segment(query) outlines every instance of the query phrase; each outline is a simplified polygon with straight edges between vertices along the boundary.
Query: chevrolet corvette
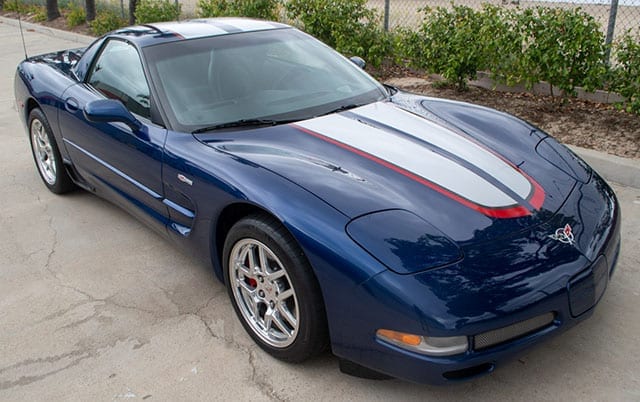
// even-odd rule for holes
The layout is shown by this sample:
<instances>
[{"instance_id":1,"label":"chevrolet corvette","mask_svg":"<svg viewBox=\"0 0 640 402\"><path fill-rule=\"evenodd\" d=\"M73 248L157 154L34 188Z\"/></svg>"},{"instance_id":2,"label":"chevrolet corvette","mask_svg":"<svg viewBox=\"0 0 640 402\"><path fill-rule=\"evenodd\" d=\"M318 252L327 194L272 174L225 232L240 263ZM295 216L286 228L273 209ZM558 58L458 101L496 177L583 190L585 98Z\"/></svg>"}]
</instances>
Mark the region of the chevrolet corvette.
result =
<instances>
[{"instance_id":1,"label":"chevrolet corvette","mask_svg":"<svg viewBox=\"0 0 640 402\"><path fill-rule=\"evenodd\" d=\"M183 249L207 262L225 285L237 317L256 344L277 359L299 363L328 349L338 357L343 372L371 377L393 377L415 382L441 384L480 376L589 317L603 295L614 270L620 247L620 209L612 189L579 157L542 130L511 115L475 105L407 93L377 82L364 71L362 58L347 59L311 36L284 24L237 18L220 18L141 25L120 29L95 40L89 47L29 57L18 66L14 84L17 109L27 131L35 164L45 186L57 195L81 188L115 203Z\"/></svg>"}]
</instances>

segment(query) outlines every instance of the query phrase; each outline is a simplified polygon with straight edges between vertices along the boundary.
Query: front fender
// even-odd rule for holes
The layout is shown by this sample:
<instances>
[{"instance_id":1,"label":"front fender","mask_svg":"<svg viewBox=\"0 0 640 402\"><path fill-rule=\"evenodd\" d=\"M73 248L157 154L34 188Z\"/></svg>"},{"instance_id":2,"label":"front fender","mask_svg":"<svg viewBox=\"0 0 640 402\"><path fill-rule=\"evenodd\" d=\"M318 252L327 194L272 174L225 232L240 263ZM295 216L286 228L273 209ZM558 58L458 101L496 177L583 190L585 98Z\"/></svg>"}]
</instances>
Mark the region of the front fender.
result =
<instances>
[{"instance_id":1,"label":"front fender","mask_svg":"<svg viewBox=\"0 0 640 402\"><path fill-rule=\"evenodd\" d=\"M14 91L16 106L21 120L26 128L29 114L33 107L39 107L46 116L57 143L62 145L62 134L59 124L59 112L64 109L64 101L62 97L65 90L76 83L73 79L43 62L36 60L25 60L17 68L14 80ZM67 157L65 147L59 146L63 159Z\"/></svg>"},{"instance_id":2,"label":"front fender","mask_svg":"<svg viewBox=\"0 0 640 402\"><path fill-rule=\"evenodd\" d=\"M229 205L240 204L251 205L272 215L283 224L301 246L311 265L322 291L329 322L329 328L332 339L342 331L342 324L333 320L345 308L344 303L358 285L386 268L353 241L345 231L349 218L297 184L265 168L225 151L204 145L189 134L170 132L167 138L163 171L164 186L174 194L179 193L183 204L188 203L195 213L195 219L187 237L169 230L171 238L180 244L180 248L186 248L205 260L210 260L219 279L223 277L215 236L219 216ZM192 181L191 186L179 180L178 174Z\"/></svg>"}]
</instances>

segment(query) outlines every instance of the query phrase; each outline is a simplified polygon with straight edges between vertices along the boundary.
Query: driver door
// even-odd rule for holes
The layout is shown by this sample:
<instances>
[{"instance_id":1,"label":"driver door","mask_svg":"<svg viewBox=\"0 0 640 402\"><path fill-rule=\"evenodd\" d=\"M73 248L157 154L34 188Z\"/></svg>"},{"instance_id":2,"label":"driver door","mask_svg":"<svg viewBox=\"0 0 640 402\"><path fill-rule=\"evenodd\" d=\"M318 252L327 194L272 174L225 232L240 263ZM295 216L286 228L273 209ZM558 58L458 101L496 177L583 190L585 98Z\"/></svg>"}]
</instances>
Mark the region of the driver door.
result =
<instances>
[{"instance_id":1,"label":"driver door","mask_svg":"<svg viewBox=\"0 0 640 402\"><path fill-rule=\"evenodd\" d=\"M163 201L163 187L161 178L163 147L168 130L151 122L151 104L149 87L137 49L130 43L117 39L109 39L103 45L84 82L71 87L64 94L65 107L60 113L59 122L65 146L78 173L98 194L122 206L128 211L154 227L163 230L167 221L168 213ZM89 122L82 113L85 106L92 101L107 98L120 100L143 125L143 129L135 131L125 124L118 122Z\"/></svg>"}]
</instances>

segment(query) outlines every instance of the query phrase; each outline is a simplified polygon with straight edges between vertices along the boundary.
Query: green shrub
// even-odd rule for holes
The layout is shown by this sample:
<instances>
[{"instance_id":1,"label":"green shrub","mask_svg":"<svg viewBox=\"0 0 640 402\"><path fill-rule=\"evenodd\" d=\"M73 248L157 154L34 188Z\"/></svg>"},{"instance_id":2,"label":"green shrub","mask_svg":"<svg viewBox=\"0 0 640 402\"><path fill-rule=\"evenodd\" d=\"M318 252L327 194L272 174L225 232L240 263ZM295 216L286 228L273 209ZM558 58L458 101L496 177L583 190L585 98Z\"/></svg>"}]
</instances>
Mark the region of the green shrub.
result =
<instances>
[{"instance_id":1,"label":"green shrub","mask_svg":"<svg viewBox=\"0 0 640 402\"><path fill-rule=\"evenodd\" d=\"M100 36L117 29L123 27L127 25L128 21L120 17L120 15L112 10L108 9L98 11L95 19L89 23L92 33L97 36Z\"/></svg>"},{"instance_id":2,"label":"green shrub","mask_svg":"<svg viewBox=\"0 0 640 402\"><path fill-rule=\"evenodd\" d=\"M43 22L47 20L47 13L46 8L42 6L32 5L28 7L28 13L33 15L32 21L37 22Z\"/></svg>"},{"instance_id":3,"label":"green shrub","mask_svg":"<svg viewBox=\"0 0 640 402\"><path fill-rule=\"evenodd\" d=\"M367 7L367 0L290 0L286 5L287 14L289 18L301 24L302 29L308 33L320 39L328 45L345 54L361 56L374 65L379 65L386 56L391 53L392 43L389 35L381 28L380 17L376 11Z\"/></svg>"},{"instance_id":4,"label":"green shrub","mask_svg":"<svg viewBox=\"0 0 640 402\"><path fill-rule=\"evenodd\" d=\"M181 11L181 3L176 4L173 0L140 0L136 7L135 16L136 22L141 24L146 23L169 21L173 21L179 18Z\"/></svg>"},{"instance_id":5,"label":"green shrub","mask_svg":"<svg viewBox=\"0 0 640 402\"><path fill-rule=\"evenodd\" d=\"M602 86L606 65L604 59L604 36L599 25L592 16L579 9L568 10L558 8L538 7L534 9L526 9L518 15L518 24L522 33L522 54L518 64L519 78L529 86L540 81L545 81L560 88L566 95L573 94L576 86L581 86L589 90Z\"/></svg>"},{"instance_id":6,"label":"green shrub","mask_svg":"<svg viewBox=\"0 0 640 402\"><path fill-rule=\"evenodd\" d=\"M3 9L4 11L26 13L27 9L27 6L18 0L7 0L4 2Z\"/></svg>"},{"instance_id":7,"label":"green shrub","mask_svg":"<svg viewBox=\"0 0 640 402\"><path fill-rule=\"evenodd\" d=\"M616 41L613 49L616 63L612 70L612 76L611 89L619 93L626 98L626 102L622 106L626 111L638 114L640 114L640 35L633 36L629 31L620 40Z\"/></svg>"},{"instance_id":8,"label":"green shrub","mask_svg":"<svg viewBox=\"0 0 640 402\"><path fill-rule=\"evenodd\" d=\"M279 16L279 12L280 0L199 0L197 4L197 16L205 18L209 17L228 16L238 16L256 18L268 20L277 20Z\"/></svg>"},{"instance_id":9,"label":"green shrub","mask_svg":"<svg viewBox=\"0 0 640 402\"><path fill-rule=\"evenodd\" d=\"M517 23L517 14L516 10L484 4L480 16L482 23L475 45L481 45L484 62L484 68L490 72L494 80L512 85L520 82L520 78L517 72L520 59L522 55L522 39L520 30Z\"/></svg>"},{"instance_id":10,"label":"green shrub","mask_svg":"<svg viewBox=\"0 0 640 402\"><path fill-rule=\"evenodd\" d=\"M14 12L20 13L20 14L33 16L32 21L39 22L46 21L46 10L44 6L36 4L27 4L20 0L10 0L4 2L2 9L3 11Z\"/></svg>"},{"instance_id":11,"label":"green shrub","mask_svg":"<svg viewBox=\"0 0 640 402\"><path fill-rule=\"evenodd\" d=\"M454 84L460 89L466 88L466 79L475 79L477 71L484 69L486 65L486 51L479 39L483 28L482 14L469 7L453 5L452 11L442 7L434 9L428 7L423 10L425 16L418 31L400 31L401 53L407 57L412 65L442 75L448 83Z\"/></svg>"},{"instance_id":12,"label":"green shrub","mask_svg":"<svg viewBox=\"0 0 640 402\"><path fill-rule=\"evenodd\" d=\"M451 10L440 8L422 10L426 14L418 31L400 30L397 46L400 55L413 65L443 75L447 82L456 84L461 89L465 87L466 79L474 79L478 70L489 70L496 80L510 84L522 82L529 87L538 82L545 81L563 90L566 96L573 94L577 85L589 90L601 87L607 70L604 61L604 37L599 25L592 16L578 9L569 10L545 7L515 11L487 5L479 12L467 7L454 5Z\"/></svg>"},{"instance_id":13,"label":"green shrub","mask_svg":"<svg viewBox=\"0 0 640 402\"><path fill-rule=\"evenodd\" d=\"M70 27L74 27L83 24L86 20L86 14L84 8L74 3L69 3L69 11L66 17L67 25Z\"/></svg>"}]
</instances>

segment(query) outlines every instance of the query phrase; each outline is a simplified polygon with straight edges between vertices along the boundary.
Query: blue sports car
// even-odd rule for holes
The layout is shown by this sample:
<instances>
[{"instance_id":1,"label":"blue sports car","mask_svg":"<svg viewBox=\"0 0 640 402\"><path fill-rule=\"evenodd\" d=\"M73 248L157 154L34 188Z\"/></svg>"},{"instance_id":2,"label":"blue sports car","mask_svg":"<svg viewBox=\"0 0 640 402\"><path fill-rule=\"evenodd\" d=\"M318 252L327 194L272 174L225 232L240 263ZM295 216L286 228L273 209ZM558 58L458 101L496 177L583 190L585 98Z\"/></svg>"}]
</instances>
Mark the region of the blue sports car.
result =
<instances>
[{"instance_id":1,"label":"blue sports car","mask_svg":"<svg viewBox=\"0 0 640 402\"><path fill-rule=\"evenodd\" d=\"M540 129L509 115L475 105L409 94L379 83L364 72L362 59L346 59L312 37L282 23L237 19L206 19L135 26L109 33L86 47L28 58L17 67L15 93L19 114L27 129L37 170L47 188L58 195L79 187L117 204L184 249L207 261L227 288L233 307L247 332L261 348L280 360L297 363L331 348L345 372L370 377L390 376L421 383L444 383L492 372L500 363L588 318L603 294L615 267L620 245L620 210L612 189L577 156Z\"/></svg>"}]
</instances>

